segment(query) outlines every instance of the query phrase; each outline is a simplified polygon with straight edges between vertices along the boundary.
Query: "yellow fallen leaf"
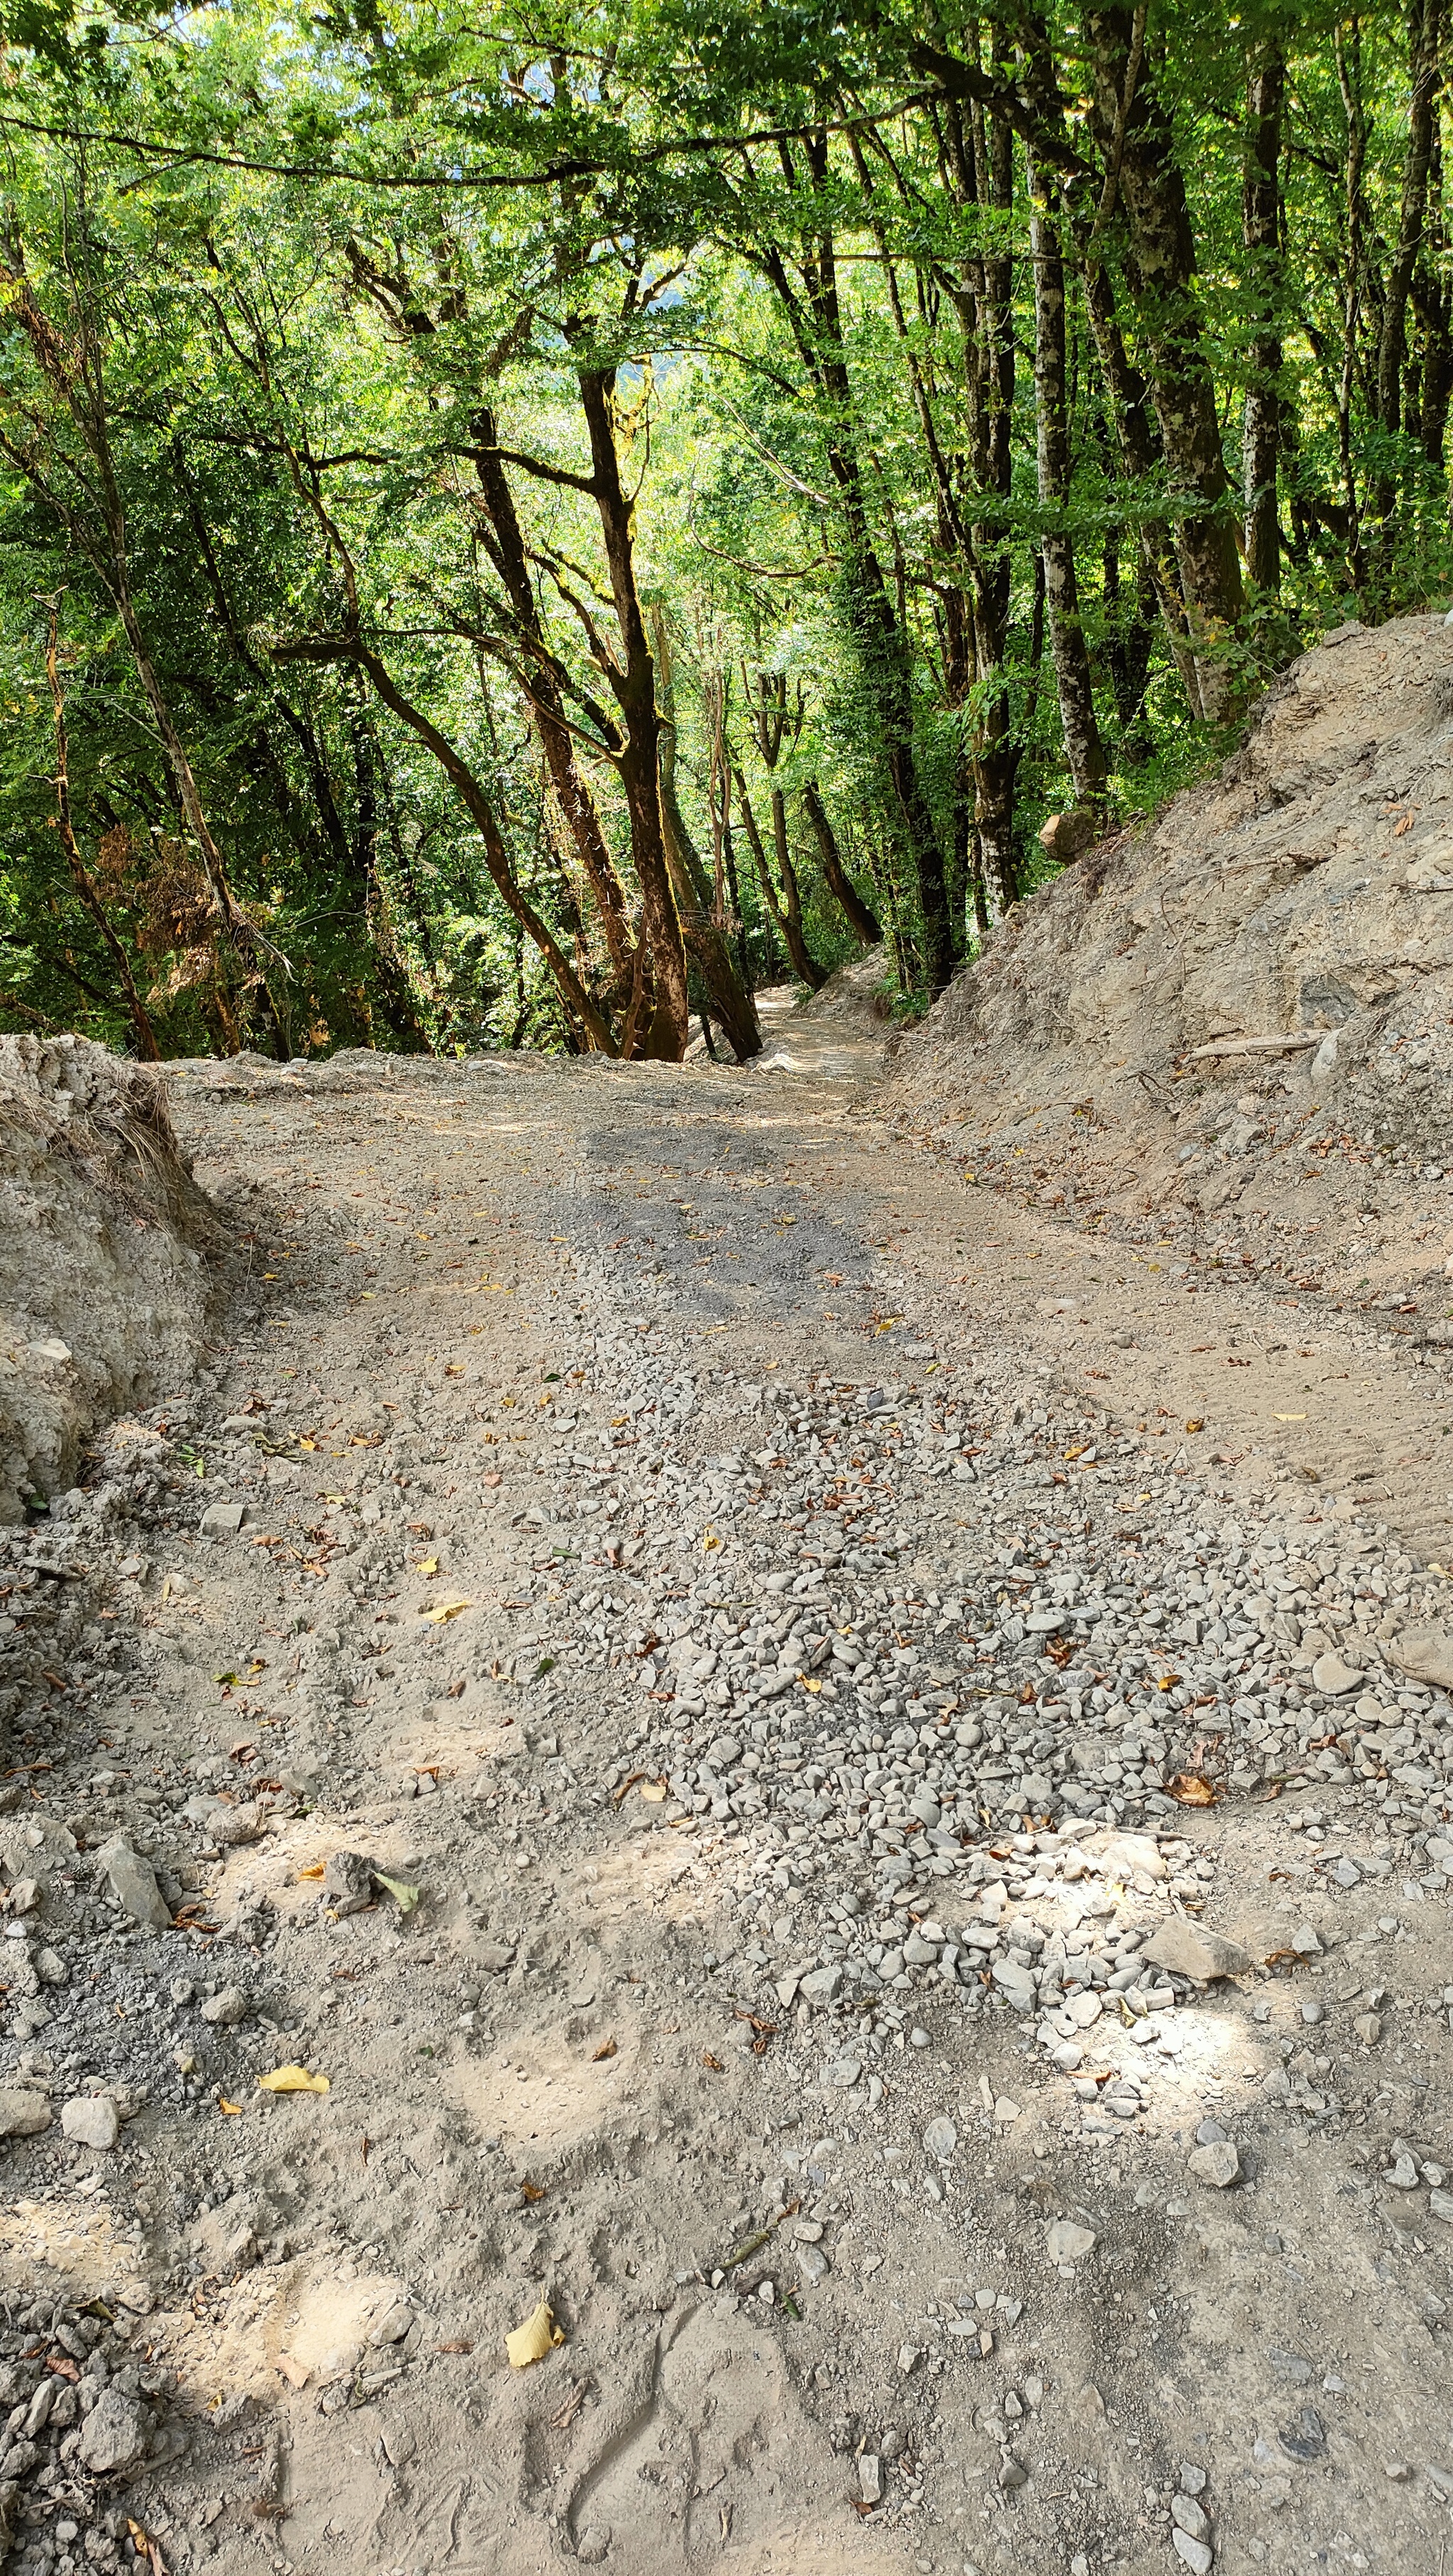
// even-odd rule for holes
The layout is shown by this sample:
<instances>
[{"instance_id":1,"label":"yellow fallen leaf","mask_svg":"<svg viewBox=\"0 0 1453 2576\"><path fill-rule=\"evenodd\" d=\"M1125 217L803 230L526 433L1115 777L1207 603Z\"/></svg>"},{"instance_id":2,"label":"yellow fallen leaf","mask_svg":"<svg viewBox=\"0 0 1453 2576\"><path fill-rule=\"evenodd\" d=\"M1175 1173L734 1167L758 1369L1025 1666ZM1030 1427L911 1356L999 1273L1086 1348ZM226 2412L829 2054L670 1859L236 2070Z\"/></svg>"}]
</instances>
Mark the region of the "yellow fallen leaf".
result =
<instances>
[{"instance_id":1,"label":"yellow fallen leaf","mask_svg":"<svg viewBox=\"0 0 1453 2576\"><path fill-rule=\"evenodd\" d=\"M1204 1421L1201 1417L1186 1420L1185 1429L1188 1434L1199 1433L1204 1427Z\"/></svg>"},{"instance_id":2,"label":"yellow fallen leaf","mask_svg":"<svg viewBox=\"0 0 1453 2576\"><path fill-rule=\"evenodd\" d=\"M523 2369L546 2358L552 2350L565 2342L564 2332L556 2325L548 2302L542 2300L533 2313L522 2325L506 2336L506 2346L509 2363L513 2369Z\"/></svg>"},{"instance_id":3,"label":"yellow fallen leaf","mask_svg":"<svg viewBox=\"0 0 1453 2576\"><path fill-rule=\"evenodd\" d=\"M219 2095L218 2102L220 2110L228 2116L241 2116L241 2106L231 2102Z\"/></svg>"},{"instance_id":4,"label":"yellow fallen leaf","mask_svg":"<svg viewBox=\"0 0 1453 2576\"><path fill-rule=\"evenodd\" d=\"M801 1676L804 1689L811 1694L815 1695L821 1692L823 1686L821 1680L815 1677Z\"/></svg>"},{"instance_id":5,"label":"yellow fallen leaf","mask_svg":"<svg viewBox=\"0 0 1453 2576\"><path fill-rule=\"evenodd\" d=\"M329 2081L325 2076L308 2074L301 2066L292 2063L258 2077L259 2088L275 2093L309 2092L326 2096L330 2089Z\"/></svg>"},{"instance_id":6,"label":"yellow fallen leaf","mask_svg":"<svg viewBox=\"0 0 1453 2576\"><path fill-rule=\"evenodd\" d=\"M320 1880L324 1877L326 1864L319 1863L302 1869L298 1873L299 1881L307 1881Z\"/></svg>"},{"instance_id":7,"label":"yellow fallen leaf","mask_svg":"<svg viewBox=\"0 0 1453 2576\"><path fill-rule=\"evenodd\" d=\"M443 1624L449 1621L473 1605L470 1598L464 1597L436 1605L423 1615L433 1624Z\"/></svg>"},{"instance_id":8,"label":"yellow fallen leaf","mask_svg":"<svg viewBox=\"0 0 1453 2576\"><path fill-rule=\"evenodd\" d=\"M439 1571L439 1562L437 1556L431 1556L420 1562L415 1570L422 1575L431 1575Z\"/></svg>"},{"instance_id":9,"label":"yellow fallen leaf","mask_svg":"<svg viewBox=\"0 0 1453 2576\"><path fill-rule=\"evenodd\" d=\"M644 1781L640 1787L640 1794L643 1800L653 1803L663 1802L667 1794L667 1784L659 1781Z\"/></svg>"},{"instance_id":10,"label":"yellow fallen leaf","mask_svg":"<svg viewBox=\"0 0 1453 2576\"><path fill-rule=\"evenodd\" d=\"M1305 1412L1293 1413L1276 1412L1273 1417L1280 1422L1297 1422L1304 1421L1308 1418Z\"/></svg>"},{"instance_id":11,"label":"yellow fallen leaf","mask_svg":"<svg viewBox=\"0 0 1453 2576\"><path fill-rule=\"evenodd\" d=\"M419 1887L393 1877L375 1868L372 1874L376 1882L383 1887L393 1896L401 1914L408 1914L418 1905L420 1894Z\"/></svg>"},{"instance_id":12,"label":"yellow fallen leaf","mask_svg":"<svg viewBox=\"0 0 1453 2576\"><path fill-rule=\"evenodd\" d=\"M345 1503L347 1498L342 1493L325 1492L323 1499L327 1502L334 1505L341 1505Z\"/></svg>"},{"instance_id":13,"label":"yellow fallen leaf","mask_svg":"<svg viewBox=\"0 0 1453 2576\"><path fill-rule=\"evenodd\" d=\"M703 1552L711 1552L720 1548L721 1541L714 1528L709 1527L703 1532L702 1543Z\"/></svg>"}]
</instances>

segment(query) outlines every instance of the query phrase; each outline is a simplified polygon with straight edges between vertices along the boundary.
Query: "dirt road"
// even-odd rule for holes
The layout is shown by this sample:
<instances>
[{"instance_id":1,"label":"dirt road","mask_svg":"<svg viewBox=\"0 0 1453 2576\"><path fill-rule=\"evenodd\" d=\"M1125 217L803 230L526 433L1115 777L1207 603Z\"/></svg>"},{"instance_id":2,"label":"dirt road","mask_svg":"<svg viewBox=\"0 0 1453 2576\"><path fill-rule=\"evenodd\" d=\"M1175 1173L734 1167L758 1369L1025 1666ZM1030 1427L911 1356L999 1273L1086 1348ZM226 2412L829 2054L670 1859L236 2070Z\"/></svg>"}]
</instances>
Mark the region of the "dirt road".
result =
<instances>
[{"instance_id":1,"label":"dirt road","mask_svg":"<svg viewBox=\"0 0 1453 2576\"><path fill-rule=\"evenodd\" d=\"M1399 1549L1397 1499L1301 1449L1315 1405L1436 1441L1443 1414L1358 1327L1016 1210L894 1138L871 1097L872 1051L785 1027L769 1072L343 1058L305 1073L178 1077L174 1115L242 1248L210 1383L112 1434L76 1510L98 1614L72 1631L4 1818L13 1976L4 2103L11 2503L18 2566L404 2571L966 2571L1438 2567L1453 2486L1441 2343L1448 2311L1448 1723L1440 1580ZM51 1587L44 1532L14 1552L16 1606ZM541 2360L512 2370L505 2339L544 2306Z\"/></svg>"}]
</instances>

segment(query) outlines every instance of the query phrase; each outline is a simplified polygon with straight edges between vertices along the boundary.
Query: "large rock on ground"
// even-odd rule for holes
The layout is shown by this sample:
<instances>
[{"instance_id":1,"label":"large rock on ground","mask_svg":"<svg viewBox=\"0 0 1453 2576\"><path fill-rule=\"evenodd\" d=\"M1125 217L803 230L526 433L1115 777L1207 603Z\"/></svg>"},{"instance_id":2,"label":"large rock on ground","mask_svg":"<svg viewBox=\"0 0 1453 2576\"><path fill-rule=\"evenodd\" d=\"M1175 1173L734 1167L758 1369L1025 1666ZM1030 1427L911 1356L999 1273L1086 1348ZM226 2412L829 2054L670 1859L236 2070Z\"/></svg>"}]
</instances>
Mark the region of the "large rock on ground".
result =
<instances>
[{"instance_id":1,"label":"large rock on ground","mask_svg":"<svg viewBox=\"0 0 1453 2576\"><path fill-rule=\"evenodd\" d=\"M1252 1958L1239 1944L1181 1917L1170 1917L1139 1954L1146 1962L1171 1974L1183 1976L1201 1984L1226 1977L1238 1977L1251 1971Z\"/></svg>"},{"instance_id":2,"label":"large rock on ground","mask_svg":"<svg viewBox=\"0 0 1453 2576\"><path fill-rule=\"evenodd\" d=\"M0 2091L0 2139L39 2135L51 2126L51 2106L46 2096L38 2091L20 2088Z\"/></svg>"},{"instance_id":3,"label":"large rock on ground","mask_svg":"<svg viewBox=\"0 0 1453 2576\"><path fill-rule=\"evenodd\" d=\"M102 1857L105 1876L112 1894L134 1920L145 1927L156 1929L168 1928L172 1920L171 1911L160 1891L153 1866L123 1841L118 1840L105 1847Z\"/></svg>"},{"instance_id":4,"label":"large rock on ground","mask_svg":"<svg viewBox=\"0 0 1453 2576\"><path fill-rule=\"evenodd\" d=\"M114 2388L105 2389L82 2425L78 2449L82 2463L94 2476L110 2476L131 2467L144 2455L148 2434L147 2418L137 2403Z\"/></svg>"}]
</instances>

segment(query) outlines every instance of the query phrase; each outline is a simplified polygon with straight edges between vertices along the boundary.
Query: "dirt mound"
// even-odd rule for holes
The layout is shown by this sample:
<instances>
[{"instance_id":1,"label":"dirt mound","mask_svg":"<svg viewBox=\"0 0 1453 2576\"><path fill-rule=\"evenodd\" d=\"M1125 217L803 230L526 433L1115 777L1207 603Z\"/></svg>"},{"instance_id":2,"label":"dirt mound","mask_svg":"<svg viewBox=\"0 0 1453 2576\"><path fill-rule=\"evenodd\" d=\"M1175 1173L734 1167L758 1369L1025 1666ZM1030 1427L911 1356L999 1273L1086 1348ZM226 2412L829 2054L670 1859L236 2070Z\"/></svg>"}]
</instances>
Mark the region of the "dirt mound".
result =
<instances>
[{"instance_id":1,"label":"dirt mound","mask_svg":"<svg viewBox=\"0 0 1453 2576\"><path fill-rule=\"evenodd\" d=\"M0 1039L0 1482L0 1521L20 1519L27 1495L50 1495L66 1482L82 1438L104 1416L186 1383L202 1338L209 1287L205 1256L219 1238L214 1212L183 1163L158 1081L80 1037Z\"/></svg>"},{"instance_id":2,"label":"dirt mound","mask_svg":"<svg viewBox=\"0 0 1453 2576\"><path fill-rule=\"evenodd\" d=\"M955 983L926 1023L899 1047L890 1080L903 1123L934 1128L987 1178L1012 1179L1040 1202L1079 1216L1191 1236L1227 1226L1259 1263L1374 1303L1418 1289L1424 1329L1440 1322L1447 1208L1439 1193L1453 1099L1453 629L1422 615L1370 630L1352 624L1298 661L1261 705L1245 744L1214 781L1179 796L1153 826L1106 841L1008 919L984 960Z\"/></svg>"},{"instance_id":3,"label":"dirt mound","mask_svg":"<svg viewBox=\"0 0 1453 2576\"><path fill-rule=\"evenodd\" d=\"M805 997L797 1006L794 1016L799 1021L850 1028L859 1035L882 1038L891 1010L884 988L891 972L886 949L880 944L837 968L815 994Z\"/></svg>"}]
</instances>

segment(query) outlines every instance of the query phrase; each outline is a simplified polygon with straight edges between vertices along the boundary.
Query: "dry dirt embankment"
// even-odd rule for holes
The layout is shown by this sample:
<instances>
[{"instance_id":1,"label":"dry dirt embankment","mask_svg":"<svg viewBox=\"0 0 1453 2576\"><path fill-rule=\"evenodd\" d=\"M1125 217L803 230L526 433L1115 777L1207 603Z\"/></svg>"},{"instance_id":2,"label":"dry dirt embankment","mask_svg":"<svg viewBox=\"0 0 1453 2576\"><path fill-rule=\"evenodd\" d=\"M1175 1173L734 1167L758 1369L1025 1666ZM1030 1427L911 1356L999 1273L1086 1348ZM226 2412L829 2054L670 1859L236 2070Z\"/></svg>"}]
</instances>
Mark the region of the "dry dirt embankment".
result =
<instances>
[{"instance_id":1,"label":"dry dirt embankment","mask_svg":"<svg viewBox=\"0 0 1453 2576\"><path fill-rule=\"evenodd\" d=\"M151 1075L81 1038L0 1039L0 1523L20 1520L27 1497L48 1498L66 1484L88 1430L130 1404L149 1401L189 1381L203 1336L208 1293L205 1253L216 1240L213 1214L181 1158L161 1086Z\"/></svg>"},{"instance_id":2,"label":"dry dirt embankment","mask_svg":"<svg viewBox=\"0 0 1453 2576\"><path fill-rule=\"evenodd\" d=\"M1262 704L1244 747L1213 782L1179 796L1154 825L1112 838L1012 915L989 951L897 1051L889 1096L901 1129L930 1139L978 1182L1002 1189L1046 1220L1173 1255L1164 1269L1202 1280L1231 1266L1271 1297L1308 1317L1366 1319L1352 1341L1408 1363L1408 1386L1441 1396L1453 1345L1453 1211L1445 1168L1453 1158L1453 634L1438 617L1412 617L1373 631L1352 626L1300 660ZM1318 1449L1283 1440L1287 1473L1366 1479L1374 1467L1364 1430ZM1427 1554L1446 1534L1447 1474L1439 1454L1423 1461L1402 1524Z\"/></svg>"}]
</instances>

